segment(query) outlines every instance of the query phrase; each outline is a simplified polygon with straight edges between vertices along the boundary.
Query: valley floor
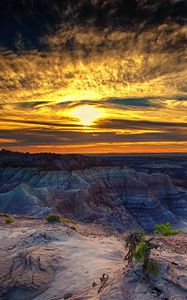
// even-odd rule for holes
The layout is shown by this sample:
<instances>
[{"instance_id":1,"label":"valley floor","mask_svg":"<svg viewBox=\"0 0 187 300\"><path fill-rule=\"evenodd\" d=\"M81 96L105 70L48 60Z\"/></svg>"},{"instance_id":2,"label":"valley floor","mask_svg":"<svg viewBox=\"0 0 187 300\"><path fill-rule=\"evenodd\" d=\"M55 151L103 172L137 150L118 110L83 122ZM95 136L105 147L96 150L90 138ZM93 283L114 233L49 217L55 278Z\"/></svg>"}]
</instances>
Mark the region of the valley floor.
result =
<instances>
[{"instance_id":1,"label":"valley floor","mask_svg":"<svg viewBox=\"0 0 187 300\"><path fill-rule=\"evenodd\" d=\"M141 278L141 266L134 266L133 270L128 268L124 260L125 251L124 246L124 236L108 230L97 225L83 225L76 223L67 223L50 225L45 222L27 218L15 218L14 223L6 225L2 215L0 218L0 300L58 300L67 299L76 300L92 299L109 300L120 300L124 299L133 300L169 299L176 300L180 300L187 299L187 234L182 233L171 237L166 238L156 237L159 248L153 251L152 257L157 260L160 266L160 272L158 276L153 276L151 279L152 284L146 284ZM103 276L106 280L101 282L100 278Z\"/></svg>"}]
</instances>

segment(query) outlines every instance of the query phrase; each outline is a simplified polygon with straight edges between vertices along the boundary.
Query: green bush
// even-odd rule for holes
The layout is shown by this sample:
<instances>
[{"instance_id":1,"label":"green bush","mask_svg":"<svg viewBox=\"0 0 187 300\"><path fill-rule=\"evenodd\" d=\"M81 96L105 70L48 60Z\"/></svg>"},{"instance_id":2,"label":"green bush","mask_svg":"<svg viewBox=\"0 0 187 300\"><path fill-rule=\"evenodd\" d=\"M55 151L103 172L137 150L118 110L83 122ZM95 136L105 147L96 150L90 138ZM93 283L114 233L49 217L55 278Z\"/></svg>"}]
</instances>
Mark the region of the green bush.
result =
<instances>
[{"instance_id":1,"label":"green bush","mask_svg":"<svg viewBox=\"0 0 187 300\"><path fill-rule=\"evenodd\" d=\"M143 241L145 236L143 232L139 230L132 230L129 234L126 239L126 242L125 247L128 248L130 243L131 243L132 240L136 241L136 243L141 242L139 241Z\"/></svg>"},{"instance_id":2,"label":"green bush","mask_svg":"<svg viewBox=\"0 0 187 300\"><path fill-rule=\"evenodd\" d=\"M58 215L50 215L46 217L46 221L52 223L57 222L61 222L61 217Z\"/></svg>"},{"instance_id":3,"label":"green bush","mask_svg":"<svg viewBox=\"0 0 187 300\"><path fill-rule=\"evenodd\" d=\"M156 224L155 227L155 231L156 233L164 236L168 236L176 234L182 231L179 229L173 229L172 225L168 222L164 224Z\"/></svg>"},{"instance_id":4,"label":"green bush","mask_svg":"<svg viewBox=\"0 0 187 300\"><path fill-rule=\"evenodd\" d=\"M141 264L142 266L144 277L145 280L150 279L149 278L148 274L151 273L155 275L159 274L160 268L156 261L150 259L151 251L158 248L158 245L154 243L153 239L155 239L152 237L148 239L147 239L144 234L140 231L134 231L130 232L126 239L126 245L129 249L124 259L128 261L128 265L132 267L133 265L133 259L137 262Z\"/></svg>"},{"instance_id":5,"label":"green bush","mask_svg":"<svg viewBox=\"0 0 187 300\"><path fill-rule=\"evenodd\" d=\"M133 254L133 256L135 260L135 261L139 262L143 262L147 248L147 245L145 241L143 240L140 242L139 242Z\"/></svg>"},{"instance_id":6,"label":"green bush","mask_svg":"<svg viewBox=\"0 0 187 300\"><path fill-rule=\"evenodd\" d=\"M5 223L8 224L12 224L14 221L14 219L10 216L9 216L5 218Z\"/></svg>"},{"instance_id":7,"label":"green bush","mask_svg":"<svg viewBox=\"0 0 187 300\"><path fill-rule=\"evenodd\" d=\"M144 264L146 258L149 245L146 241L147 240L143 240L138 243L138 244L135 251L134 250L133 256L136 262L138 262ZM157 275L158 275L160 271L160 267L158 263L152 259L149 259L149 256L148 258L149 260L146 268L146 272L150 274Z\"/></svg>"},{"instance_id":8,"label":"green bush","mask_svg":"<svg viewBox=\"0 0 187 300\"><path fill-rule=\"evenodd\" d=\"M150 259L148 263L147 269L148 273L155 275L159 275L160 271L160 267L159 265L155 260L151 259Z\"/></svg>"}]
</instances>

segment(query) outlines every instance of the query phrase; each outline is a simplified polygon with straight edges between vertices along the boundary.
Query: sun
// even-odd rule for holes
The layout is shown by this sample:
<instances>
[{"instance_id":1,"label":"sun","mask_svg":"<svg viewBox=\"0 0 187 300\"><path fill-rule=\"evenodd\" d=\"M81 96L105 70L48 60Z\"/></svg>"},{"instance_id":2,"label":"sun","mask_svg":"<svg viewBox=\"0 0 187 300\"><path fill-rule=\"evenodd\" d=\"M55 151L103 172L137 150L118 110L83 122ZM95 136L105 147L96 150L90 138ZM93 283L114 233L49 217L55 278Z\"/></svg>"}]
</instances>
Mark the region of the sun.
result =
<instances>
[{"instance_id":1,"label":"sun","mask_svg":"<svg viewBox=\"0 0 187 300\"><path fill-rule=\"evenodd\" d=\"M76 108L71 111L72 116L78 118L80 123L85 126L88 126L92 124L98 119L101 117L102 117L102 113L101 109L88 105L83 105Z\"/></svg>"}]
</instances>

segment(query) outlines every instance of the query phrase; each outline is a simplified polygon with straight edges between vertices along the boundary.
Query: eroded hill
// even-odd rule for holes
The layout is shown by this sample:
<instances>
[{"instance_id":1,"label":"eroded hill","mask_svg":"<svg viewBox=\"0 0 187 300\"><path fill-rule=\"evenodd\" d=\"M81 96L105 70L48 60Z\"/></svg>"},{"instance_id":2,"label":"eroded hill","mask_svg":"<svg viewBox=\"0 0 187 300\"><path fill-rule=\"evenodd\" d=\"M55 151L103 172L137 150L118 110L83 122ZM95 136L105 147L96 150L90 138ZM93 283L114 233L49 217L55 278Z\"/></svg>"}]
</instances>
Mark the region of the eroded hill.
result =
<instances>
[{"instance_id":1,"label":"eroded hill","mask_svg":"<svg viewBox=\"0 0 187 300\"><path fill-rule=\"evenodd\" d=\"M104 224L121 232L125 229L129 229L137 227L145 229L147 231L152 231L157 223L171 222L176 227L181 227L186 231L187 213L187 192L184 188L175 186L169 176L160 172L148 173L135 171L131 168L124 166L118 166L107 159L96 158L77 155L69 156L64 155L42 154L28 155L30 154L19 154L8 152L1 155L0 180L0 212L9 213L39 217L43 217L52 212L58 213L82 222Z\"/></svg>"}]
</instances>

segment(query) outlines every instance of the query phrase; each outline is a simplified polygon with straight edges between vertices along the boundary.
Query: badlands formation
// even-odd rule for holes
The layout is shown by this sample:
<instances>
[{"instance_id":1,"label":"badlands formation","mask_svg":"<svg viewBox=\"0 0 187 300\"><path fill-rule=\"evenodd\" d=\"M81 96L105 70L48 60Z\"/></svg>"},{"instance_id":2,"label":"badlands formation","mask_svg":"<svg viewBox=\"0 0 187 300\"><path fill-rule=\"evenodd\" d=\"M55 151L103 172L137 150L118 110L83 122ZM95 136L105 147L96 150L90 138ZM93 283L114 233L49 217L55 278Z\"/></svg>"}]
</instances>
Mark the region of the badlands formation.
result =
<instances>
[{"instance_id":1,"label":"badlands formation","mask_svg":"<svg viewBox=\"0 0 187 300\"><path fill-rule=\"evenodd\" d=\"M129 167L112 164L110 160L89 157L78 155L67 155L37 154L36 155L7 153L6 151L0 155L0 211L4 213L9 213L21 215L28 215L40 218L44 217L48 214L54 212L75 220L88 223L104 224L121 232L125 229L138 228L142 228L149 232L153 231L155 224L169 221L176 227L181 227L186 231L187 211L187 190L182 187L174 185L171 179L167 174L163 174L158 171L150 174L143 172L138 172Z\"/></svg>"}]
</instances>

